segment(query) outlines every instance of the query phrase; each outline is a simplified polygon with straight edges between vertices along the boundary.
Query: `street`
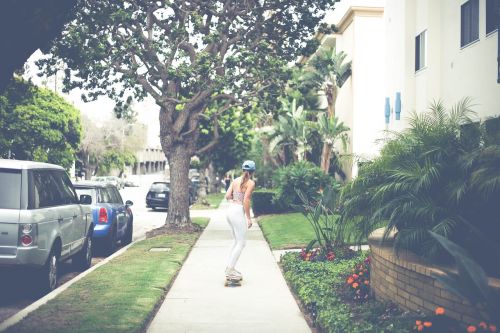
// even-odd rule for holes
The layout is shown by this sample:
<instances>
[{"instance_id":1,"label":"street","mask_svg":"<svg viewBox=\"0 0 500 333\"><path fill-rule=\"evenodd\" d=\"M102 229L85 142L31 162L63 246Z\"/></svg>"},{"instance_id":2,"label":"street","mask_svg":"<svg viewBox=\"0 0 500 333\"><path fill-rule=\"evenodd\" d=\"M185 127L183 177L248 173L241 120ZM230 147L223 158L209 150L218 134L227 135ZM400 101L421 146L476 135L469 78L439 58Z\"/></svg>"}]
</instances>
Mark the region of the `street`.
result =
<instances>
[{"instance_id":1,"label":"street","mask_svg":"<svg viewBox=\"0 0 500 333\"><path fill-rule=\"evenodd\" d=\"M3 270L0 274L0 323L43 296L45 296L36 290L33 275L24 271L7 271ZM165 221L167 212L164 210L158 210L154 211L145 205L145 198L152 181L163 181L163 174L150 174L152 175L128 176L140 187L126 187L120 191L123 201L130 200L135 204L131 207L134 218L134 227L133 240L144 237L147 231L161 226ZM60 273L58 286L64 284L79 274L72 266L70 260L60 263ZM98 251L94 256L92 263L94 265L105 258Z\"/></svg>"}]
</instances>

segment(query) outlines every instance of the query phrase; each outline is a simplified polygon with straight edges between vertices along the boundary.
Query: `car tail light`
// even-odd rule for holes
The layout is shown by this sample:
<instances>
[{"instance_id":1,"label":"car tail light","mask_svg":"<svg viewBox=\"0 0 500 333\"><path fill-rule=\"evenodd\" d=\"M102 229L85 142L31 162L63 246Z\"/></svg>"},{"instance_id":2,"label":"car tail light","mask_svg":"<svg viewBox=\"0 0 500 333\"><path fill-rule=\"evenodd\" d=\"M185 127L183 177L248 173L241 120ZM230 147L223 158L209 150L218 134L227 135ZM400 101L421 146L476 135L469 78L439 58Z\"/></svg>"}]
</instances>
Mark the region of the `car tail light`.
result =
<instances>
[{"instance_id":1,"label":"car tail light","mask_svg":"<svg viewBox=\"0 0 500 333\"><path fill-rule=\"evenodd\" d=\"M28 246L32 245L33 241L33 239L30 235L24 234L21 237L21 244L24 246Z\"/></svg>"},{"instance_id":2,"label":"car tail light","mask_svg":"<svg viewBox=\"0 0 500 333\"><path fill-rule=\"evenodd\" d=\"M20 224L19 227L19 244L26 247L36 245L37 228L37 224Z\"/></svg>"},{"instance_id":3,"label":"car tail light","mask_svg":"<svg viewBox=\"0 0 500 333\"><path fill-rule=\"evenodd\" d=\"M99 213L98 222L105 223L109 222L108 221L108 217L107 210L103 207L101 207L99 211Z\"/></svg>"}]
</instances>

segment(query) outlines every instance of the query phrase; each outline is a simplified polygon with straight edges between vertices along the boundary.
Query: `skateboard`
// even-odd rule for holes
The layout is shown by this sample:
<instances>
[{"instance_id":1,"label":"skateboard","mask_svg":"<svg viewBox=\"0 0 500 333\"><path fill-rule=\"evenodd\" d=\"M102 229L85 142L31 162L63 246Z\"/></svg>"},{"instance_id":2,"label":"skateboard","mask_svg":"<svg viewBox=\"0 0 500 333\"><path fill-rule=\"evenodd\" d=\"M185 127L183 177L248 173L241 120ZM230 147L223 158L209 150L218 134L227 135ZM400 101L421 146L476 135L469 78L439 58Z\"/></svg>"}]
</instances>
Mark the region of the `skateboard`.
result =
<instances>
[{"instance_id":1,"label":"skateboard","mask_svg":"<svg viewBox=\"0 0 500 333\"><path fill-rule=\"evenodd\" d=\"M229 287L234 287L241 286L241 284L242 278L233 278L227 277L225 281L224 286Z\"/></svg>"}]
</instances>

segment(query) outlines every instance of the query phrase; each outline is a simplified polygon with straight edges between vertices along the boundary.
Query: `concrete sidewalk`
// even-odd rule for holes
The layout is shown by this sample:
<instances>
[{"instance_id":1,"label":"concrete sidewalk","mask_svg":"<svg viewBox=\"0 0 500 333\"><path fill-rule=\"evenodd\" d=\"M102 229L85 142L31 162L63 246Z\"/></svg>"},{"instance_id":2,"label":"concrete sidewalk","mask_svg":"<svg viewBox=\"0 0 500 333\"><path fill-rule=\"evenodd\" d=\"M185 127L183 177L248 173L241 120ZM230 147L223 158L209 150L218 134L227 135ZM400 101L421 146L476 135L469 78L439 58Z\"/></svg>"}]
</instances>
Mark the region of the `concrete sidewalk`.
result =
<instances>
[{"instance_id":1,"label":"concrete sidewalk","mask_svg":"<svg viewBox=\"0 0 500 333\"><path fill-rule=\"evenodd\" d=\"M230 230L224 216L225 203L222 203L219 209L211 212L211 221L192 250L149 328L147 333L182 332L256 332L260 333L271 332L311 332L291 293L288 288L274 257L256 223L247 233L247 242L236 268L241 271L244 277L241 287L224 287L224 271L232 241Z\"/></svg>"}]
</instances>

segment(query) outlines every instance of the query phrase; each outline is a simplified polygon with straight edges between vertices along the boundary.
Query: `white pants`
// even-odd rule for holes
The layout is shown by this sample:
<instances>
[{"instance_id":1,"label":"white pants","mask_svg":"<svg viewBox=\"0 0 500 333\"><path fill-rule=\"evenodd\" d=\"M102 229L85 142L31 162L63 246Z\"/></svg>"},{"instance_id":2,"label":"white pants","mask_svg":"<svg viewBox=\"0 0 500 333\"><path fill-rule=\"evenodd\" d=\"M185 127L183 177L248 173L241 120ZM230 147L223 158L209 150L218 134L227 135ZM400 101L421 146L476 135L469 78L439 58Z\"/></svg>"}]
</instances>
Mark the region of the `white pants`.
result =
<instances>
[{"instance_id":1,"label":"white pants","mask_svg":"<svg viewBox=\"0 0 500 333\"><path fill-rule=\"evenodd\" d=\"M231 228L234 241L230 254L227 266L230 269L234 269L237 261L245 245L246 241L245 234L246 236L247 226L243 206L240 204L234 203L230 203L227 210L227 214L226 218Z\"/></svg>"}]
</instances>

